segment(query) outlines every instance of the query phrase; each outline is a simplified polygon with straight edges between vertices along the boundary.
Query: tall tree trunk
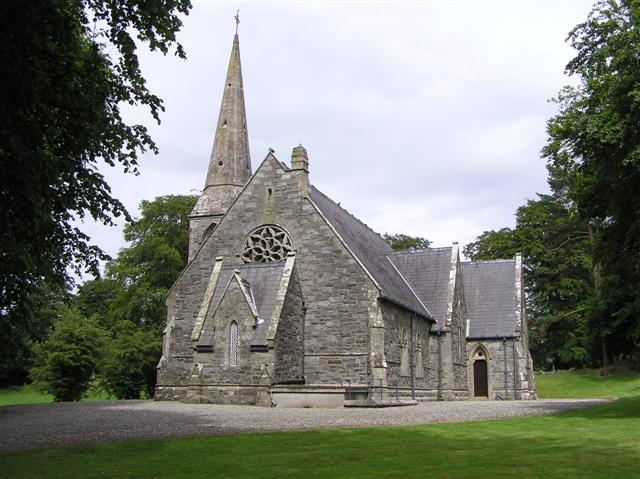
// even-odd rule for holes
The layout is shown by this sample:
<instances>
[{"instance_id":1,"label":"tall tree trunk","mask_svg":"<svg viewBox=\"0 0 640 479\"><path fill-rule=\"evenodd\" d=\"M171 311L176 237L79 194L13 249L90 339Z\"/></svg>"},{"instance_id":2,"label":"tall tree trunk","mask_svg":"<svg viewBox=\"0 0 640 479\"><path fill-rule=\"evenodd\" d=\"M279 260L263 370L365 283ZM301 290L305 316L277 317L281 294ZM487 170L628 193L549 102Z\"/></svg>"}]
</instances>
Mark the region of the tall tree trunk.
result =
<instances>
[{"instance_id":1,"label":"tall tree trunk","mask_svg":"<svg viewBox=\"0 0 640 479\"><path fill-rule=\"evenodd\" d=\"M593 269L594 297L598 296L602 275L602 266L601 262L596 260L595 251L593 228L591 224L587 223L590 244L592 249ZM601 326L600 330L601 350L601 367L608 367L610 362L609 359L609 347L607 339ZM602 317L599 322L603 323Z\"/></svg>"},{"instance_id":2,"label":"tall tree trunk","mask_svg":"<svg viewBox=\"0 0 640 479\"><path fill-rule=\"evenodd\" d=\"M609 351L608 342L606 337L602 337L602 350L601 348L602 356L602 367L604 368L608 367L610 363L609 358Z\"/></svg>"}]
</instances>

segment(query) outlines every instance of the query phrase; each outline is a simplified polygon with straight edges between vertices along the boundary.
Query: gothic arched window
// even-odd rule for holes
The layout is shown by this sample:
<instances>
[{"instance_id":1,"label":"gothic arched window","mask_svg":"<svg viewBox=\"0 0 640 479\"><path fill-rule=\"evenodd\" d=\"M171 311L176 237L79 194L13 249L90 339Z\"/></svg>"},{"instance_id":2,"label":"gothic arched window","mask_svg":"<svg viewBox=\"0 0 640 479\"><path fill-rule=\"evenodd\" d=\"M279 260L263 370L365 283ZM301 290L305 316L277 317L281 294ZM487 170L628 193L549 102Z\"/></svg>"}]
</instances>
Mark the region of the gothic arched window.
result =
<instances>
[{"instance_id":1,"label":"gothic arched window","mask_svg":"<svg viewBox=\"0 0 640 479\"><path fill-rule=\"evenodd\" d=\"M289 252L293 251L293 245L290 237L284 229L275 225L263 225L253 230L248 236L243 246L242 254L242 258L245 263L260 262L270 262L284 260Z\"/></svg>"},{"instance_id":2,"label":"gothic arched window","mask_svg":"<svg viewBox=\"0 0 640 479\"><path fill-rule=\"evenodd\" d=\"M201 241L201 243L203 243L210 237L213 232L213 231L217 225L214 221L207 227L203 233Z\"/></svg>"},{"instance_id":3,"label":"gothic arched window","mask_svg":"<svg viewBox=\"0 0 640 479\"><path fill-rule=\"evenodd\" d=\"M419 325L416 333L415 356L415 360L416 364L415 369L415 376L421 379L424 375L423 361L422 350L422 335L421 330Z\"/></svg>"},{"instance_id":4,"label":"gothic arched window","mask_svg":"<svg viewBox=\"0 0 640 479\"><path fill-rule=\"evenodd\" d=\"M232 321L230 325L229 338L229 365L233 367L233 366L237 366L238 362L238 325L236 321Z\"/></svg>"},{"instance_id":5,"label":"gothic arched window","mask_svg":"<svg viewBox=\"0 0 640 479\"><path fill-rule=\"evenodd\" d=\"M410 341L408 328L406 324L402 323L400 327L400 357L400 376L410 376Z\"/></svg>"}]
</instances>

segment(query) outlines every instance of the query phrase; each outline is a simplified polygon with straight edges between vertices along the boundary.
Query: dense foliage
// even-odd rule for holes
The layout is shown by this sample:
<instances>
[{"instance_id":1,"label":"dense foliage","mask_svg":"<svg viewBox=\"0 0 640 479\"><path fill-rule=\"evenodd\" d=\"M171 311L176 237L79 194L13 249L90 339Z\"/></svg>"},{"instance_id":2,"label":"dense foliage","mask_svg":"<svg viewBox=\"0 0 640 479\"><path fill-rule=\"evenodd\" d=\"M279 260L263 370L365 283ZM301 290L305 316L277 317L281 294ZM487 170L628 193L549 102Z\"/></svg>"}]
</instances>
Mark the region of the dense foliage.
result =
<instances>
[{"instance_id":1,"label":"dense foliage","mask_svg":"<svg viewBox=\"0 0 640 479\"><path fill-rule=\"evenodd\" d=\"M81 286L70 304L85 313L91 312L99 323L108 329L108 342L105 348L100 379L105 388L119 398L139 398L142 391L152 396L156 381L155 369L161 355L162 332L166 319L165 299L169 289L186 265L188 259L189 215L195 205L198 196L167 195L151 201L142 201L140 205L140 218L126 222L124 233L125 239L130 245L120 251L116 259L106 265L106 277L88 282Z\"/></svg>"},{"instance_id":2,"label":"dense foliage","mask_svg":"<svg viewBox=\"0 0 640 479\"><path fill-rule=\"evenodd\" d=\"M60 307L59 311L60 317L56 322L52 332L45 341L36 345L36 364L31 374L34 381L38 384L47 392L53 395L56 401L76 401L80 400L89 387L94 374L99 363L105 342L105 332L92 318L88 318L66 307Z\"/></svg>"},{"instance_id":3,"label":"dense foliage","mask_svg":"<svg viewBox=\"0 0 640 479\"><path fill-rule=\"evenodd\" d=\"M414 237L403 234L392 234L386 233L382 236L386 242L389 243L393 250L397 251L401 251L405 250L414 251L429 248L431 241L422 237Z\"/></svg>"},{"instance_id":4,"label":"dense foliage","mask_svg":"<svg viewBox=\"0 0 640 479\"><path fill-rule=\"evenodd\" d=\"M640 195L640 25L640 2L636 0L598 1L587 21L577 26L568 37L577 54L567 67L567 73L579 77L579 86L565 88L557 100L561 111L548 122L549 141L543 152L550 166L566 175L568 198L575 205L577 213L593 230L594 256L596 262L595 295L588 311L587 319L591 340L601 346L603 360L640 354Z\"/></svg>"},{"instance_id":5,"label":"dense foliage","mask_svg":"<svg viewBox=\"0 0 640 479\"><path fill-rule=\"evenodd\" d=\"M63 305L68 293L64 288L57 285L43 282L29 292L26 296L26 300L7 314L0 314L0 387L17 384L22 384L27 380L29 368L33 366L34 353L33 349L34 345L45 340L51 331L53 325L59 316L59 307Z\"/></svg>"},{"instance_id":6,"label":"dense foliage","mask_svg":"<svg viewBox=\"0 0 640 479\"><path fill-rule=\"evenodd\" d=\"M143 391L147 397L153 397L156 378L156 366L161 356L161 335L154 329L148 329L139 327L127 320L121 320L113 325L109 342L105 349L105 357L101 364L100 378L106 389L120 399L139 399Z\"/></svg>"},{"instance_id":7,"label":"dense foliage","mask_svg":"<svg viewBox=\"0 0 640 479\"><path fill-rule=\"evenodd\" d=\"M548 142L542 152L547 164L552 195L542 195L518 209L516 229L486 232L464 250L473 259L486 259L522 251L527 262L527 279L534 354L540 366L578 366L590 363L605 365L612 359L639 358L640 352L640 160L640 0L599 1L586 21L570 31L569 40L578 53L567 66L567 74L579 77L578 86L564 88L557 99L559 113L548 121Z\"/></svg>"},{"instance_id":8,"label":"dense foliage","mask_svg":"<svg viewBox=\"0 0 640 479\"><path fill-rule=\"evenodd\" d=\"M119 113L123 103L146 106L157 121L163 107L160 99L149 91L140 70L136 50L139 43L166 54L174 45L177 56L186 56L174 36L181 26L180 14L187 14L191 6L189 0L151 1L56 0L40 1L17 0L4 3L0 22L0 165L0 317L20 307L43 282L62 284L69 279L68 270L97 272L99 262L106 257L73 222L88 216L105 224L112 224L112 218L128 214L122 203L115 198L99 170L104 165L119 166L126 172L137 173L137 155L146 150L157 151L144 126L126 124Z\"/></svg>"},{"instance_id":9,"label":"dense foliage","mask_svg":"<svg viewBox=\"0 0 640 479\"><path fill-rule=\"evenodd\" d=\"M197 201L197 196L170 195L142 202L140 206L141 218L129 220L125 227L125 238L131 245L119 252L118 257L107 265L106 277L85 282L67 302L62 319L54 320L54 331L44 343L36 347L37 366L31 376L42 384L46 384L57 400L77 399L85 391L92 372L96 382L118 398L127 399L140 398L142 393L151 396L155 387L156 367L161 355L162 332L166 318L165 298L170 287L187 264L189 227L188 216ZM87 356L93 354L93 367L89 367L84 356L74 356L68 351L76 351L83 336L68 335L69 326L90 328L101 341L86 351ZM64 395L60 390L74 381L79 381L79 387ZM71 368L77 363L86 365L81 368ZM63 359L67 362L64 369L59 364ZM53 350L61 352L52 356Z\"/></svg>"}]
</instances>

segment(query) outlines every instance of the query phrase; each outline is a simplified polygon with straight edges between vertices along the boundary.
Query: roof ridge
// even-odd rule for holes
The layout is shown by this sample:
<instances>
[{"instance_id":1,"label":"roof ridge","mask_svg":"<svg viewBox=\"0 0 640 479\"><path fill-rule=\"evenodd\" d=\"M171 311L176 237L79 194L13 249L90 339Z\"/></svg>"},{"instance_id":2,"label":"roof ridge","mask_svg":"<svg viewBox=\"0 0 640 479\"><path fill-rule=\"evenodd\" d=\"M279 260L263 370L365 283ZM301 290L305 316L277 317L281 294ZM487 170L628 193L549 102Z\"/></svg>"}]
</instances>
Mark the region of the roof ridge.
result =
<instances>
[{"instance_id":1,"label":"roof ridge","mask_svg":"<svg viewBox=\"0 0 640 479\"><path fill-rule=\"evenodd\" d=\"M378 233L357 217L343 207L342 207L340 203L336 202L313 185L310 186L317 192L326 198L330 201L336 206L342 210L362 225L372 233L379 237L383 241L388 244L384 239L380 233Z\"/></svg>"},{"instance_id":2,"label":"roof ridge","mask_svg":"<svg viewBox=\"0 0 640 479\"><path fill-rule=\"evenodd\" d=\"M508 263L510 262L515 263L515 259L495 259L493 260L486 260L466 261L461 261L462 264L477 264L496 263Z\"/></svg>"},{"instance_id":3,"label":"roof ridge","mask_svg":"<svg viewBox=\"0 0 640 479\"><path fill-rule=\"evenodd\" d=\"M389 253L389 255L410 254L420 253L424 252L433 251L440 251L449 250L453 247L450 246L446 247L426 248L414 250L408 250L394 251Z\"/></svg>"}]
</instances>

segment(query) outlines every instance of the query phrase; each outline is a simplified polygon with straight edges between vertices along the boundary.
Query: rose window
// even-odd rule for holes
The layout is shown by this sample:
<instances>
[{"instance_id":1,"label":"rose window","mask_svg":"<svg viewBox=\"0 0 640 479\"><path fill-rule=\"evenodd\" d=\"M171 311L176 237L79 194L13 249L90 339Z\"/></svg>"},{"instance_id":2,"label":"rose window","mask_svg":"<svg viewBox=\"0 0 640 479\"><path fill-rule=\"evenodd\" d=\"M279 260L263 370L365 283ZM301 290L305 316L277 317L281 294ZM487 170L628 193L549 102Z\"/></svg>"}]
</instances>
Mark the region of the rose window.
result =
<instances>
[{"instance_id":1,"label":"rose window","mask_svg":"<svg viewBox=\"0 0 640 479\"><path fill-rule=\"evenodd\" d=\"M245 263L258 262L270 262L284 260L289 252L294 251L290 237L282 228L272 225L268 225L259 227L249 234L249 236L245 242L242 254L242 258Z\"/></svg>"}]
</instances>

